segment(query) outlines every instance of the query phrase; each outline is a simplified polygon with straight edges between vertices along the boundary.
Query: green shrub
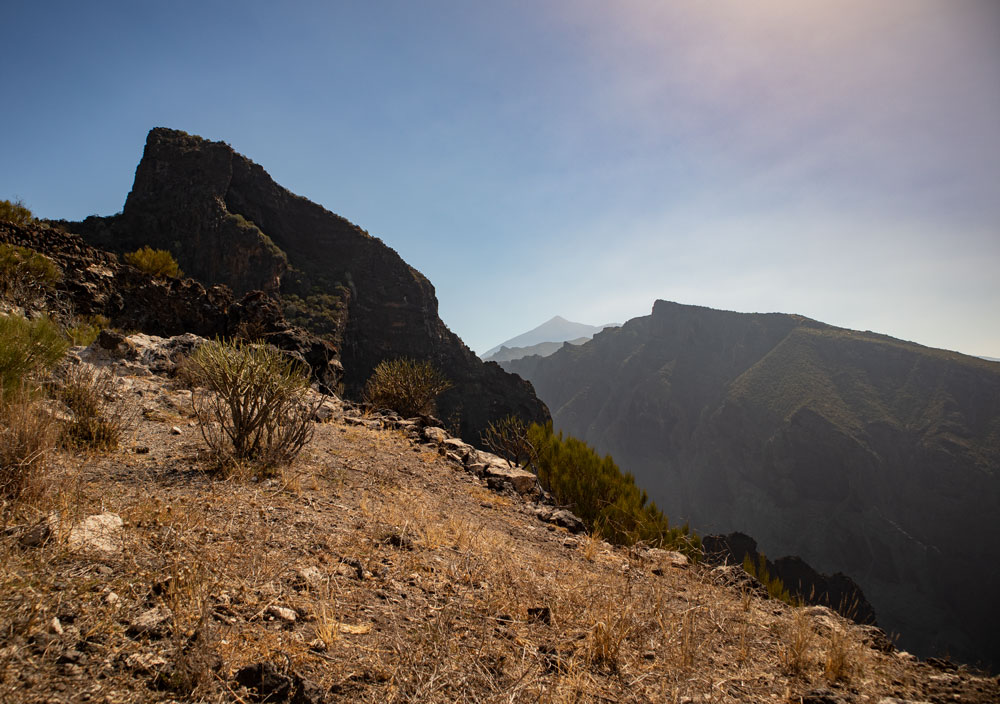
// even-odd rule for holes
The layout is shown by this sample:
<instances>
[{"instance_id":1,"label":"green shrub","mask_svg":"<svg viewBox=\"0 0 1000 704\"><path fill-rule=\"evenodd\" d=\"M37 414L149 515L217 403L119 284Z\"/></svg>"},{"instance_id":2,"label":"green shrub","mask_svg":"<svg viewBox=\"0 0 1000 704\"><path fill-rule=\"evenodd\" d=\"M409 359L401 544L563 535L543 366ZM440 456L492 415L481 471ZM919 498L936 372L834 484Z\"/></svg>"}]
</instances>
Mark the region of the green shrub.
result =
<instances>
[{"instance_id":1,"label":"green shrub","mask_svg":"<svg viewBox=\"0 0 1000 704\"><path fill-rule=\"evenodd\" d=\"M553 495L558 503L569 505L589 529L612 543L629 545L640 541L661 547L678 550L694 558L700 556L700 539L689 531L689 526L671 527L667 518L635 483L632 475L621 471L610 456L601 457L585 443L571 436L555 435L551 422L543 426L535 424L529 428L528 439L536 455L535 466L540 484Z\"/></svg>"},{"instance_id":2,"label":"green shrub","mask_svg":"<svg viewBox=\"0 0 1000 704\"><path fill-rule=\"evenodd\" d=\"M80 319L72 326L66 329L66 334L74 346L87 346L94 342L101 331L110 325L110 321L105 317L101 315L91 315Z\"/></svg>"},{"instance_id":3,"label":"green shrub","mask_svg":"<svg viewBox=\"0 0 1000 704\"><path fill-rule=\"evenodd\" d=\"M305 395L309 385L308 376L302 366L272 346L241 341L213 341L201 345L185 363L185 373L197 387L191 397L203 437L222 468L227 471L248 463L255 468L255 473L266 474L282 465L291 463L313 436L312 416L315 409L306 404Z\"/></svg>"},{"instance_id":4,"label":"green shrub","mask_svg":"<svg viewBox=\"0 0 1000 704\"><path fill-rule=\"evenodd\" d=\"M115 450L136 418L136 409L119 395L117 380L109 370L97 370L85 365L76 365L68 368L57 380L56 395L73 412L73 419L67 426L64 433L65 442L75 447L105 451Z\"/></svg>"},{"instance_id":5,"label":"green shrub","mask_svg":"<svg viewBox=\"0 0 1000 704\"><path fill-rule=\"evenodd\" d=\"M0 296L19 305L26 305L53 291L56 285L61 279L61 272L51 259L31 249L14 245L0 244Z\"/></svg>"},{"instance_id":6,"label":"green shrub","mask_svg":"<svg viewBox=\"0 0 1000 704\"><path fill-rule=\"evenodd\" d=\"M428 361L419 361L403 358L392 360L385 360L378 364L366 384L363 395L365 401L377 407L390 409L405 417L434 414L436 397L453 385Z\"/></svg>"},{"instance_id":7,"label":"green shrub","mask_svg":"<svg viewBox=\"0 0 1000 704\"><path fill-rule=\"evenodd\" d=\"M33 214L24 204L20 199L14 201L6 200L0 200L0 220L14 223L20 225L26 225L34 222L34 218Z\"/></svg>"},{"instance_id":8,"label":"green shrub","mask_svg":"<svg viewBox=\"0 0 1000 704\"><path fill-rule=\"evenodd\" d=\"M147 245L135 251L125 254L124 258L127 263L155 278L178 278L184 276L176 260L168 250L153 249Z\"/></svg>"},{"instance_id":9,"label":"green shrub","mask_svg":"<svg viewBox=\"0 0 1000 704\"><path fill-rule=\"evenodd\" d=\"M21 316L0 316L0 384L3 398L9 398L26 387L33 388L45 373L49 372L67 351L68 344L57 325L49 319L44 317L30 321Z\"/></svg>"},{"instance_id":10,"label":"green shrub","mask_svg":"<svg viewBox=\"0 0 1000 704\"><path fill-rule=\"evenodd\" d=\"M794 606L800 604L791 594L779 577L771 575L767 567L766 556L762 553L758 555L758 562L755 564L750 555L746 555L742 565L744 570L763 584L767 589L769 596Z\"/></svg>"}]
</instances>

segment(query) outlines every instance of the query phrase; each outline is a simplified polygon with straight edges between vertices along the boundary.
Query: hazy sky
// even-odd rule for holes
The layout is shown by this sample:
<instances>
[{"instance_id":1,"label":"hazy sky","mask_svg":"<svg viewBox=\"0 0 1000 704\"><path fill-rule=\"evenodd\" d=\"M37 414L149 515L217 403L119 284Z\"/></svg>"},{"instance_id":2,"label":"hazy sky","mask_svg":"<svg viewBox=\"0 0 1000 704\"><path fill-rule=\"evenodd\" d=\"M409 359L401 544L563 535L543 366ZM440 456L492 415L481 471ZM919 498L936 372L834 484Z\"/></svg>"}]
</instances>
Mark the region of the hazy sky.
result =
<instances>
[{"instance_id":1,"label":"hazy sky","mask_svg":"<svg viewBox=\"0 0 1000 704\"><path fill-rule=\"evenodd\" d=\"M804 0L429 2L13 2L5 3L0 59L0 198L21 197L39 216L74 219L121 210L149 128L164 125L226 142L264 167L275 180L378 235L435 284L444 321L479 352L557 315L594 325L647 314L655 298L741 311L782 311L974 354L1000 357L1000 3L995 0Z\"/></svg>"}]
</instances>

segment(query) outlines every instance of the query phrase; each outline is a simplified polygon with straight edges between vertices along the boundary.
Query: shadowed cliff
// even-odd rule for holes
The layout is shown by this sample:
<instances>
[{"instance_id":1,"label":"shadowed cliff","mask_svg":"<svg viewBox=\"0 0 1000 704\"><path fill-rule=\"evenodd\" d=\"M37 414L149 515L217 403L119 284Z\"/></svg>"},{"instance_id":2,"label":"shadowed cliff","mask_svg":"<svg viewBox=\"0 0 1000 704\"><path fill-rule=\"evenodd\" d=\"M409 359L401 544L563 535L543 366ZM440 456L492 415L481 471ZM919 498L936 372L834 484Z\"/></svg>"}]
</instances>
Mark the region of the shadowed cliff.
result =
<instances>
[{"instance_id":1,"label":"shadowed cliff","mask_svg":"<svg viewBox=\"0 0 1000 704\"><path fill-rule=\"evenodd\" d=\"M481 362L440 319L433 285L386 244L343 218L279 186L258 166L222 142L213 142L175 130L155 128L150 133L122 214L109 218L91 218L68 226L95 244L121 253L145 245L171 250L187 274L207 284L226 284L239 294L258 289L280 293L288 319L322 336L337 346L344 369L345 393L356 396L376 365L384 359L405 356L432 361L455 385L438 400L438 414L465 438L476 443L488 423L511 413L530 421L544 421L549 414L528 383L503 371L497 364Z\"/></svg>"},{"instance_id":2,"label":"shadowed cliff","mask_svg":"<svg viewBox=\"0 0 1000 704\"><path fill-rule=\"evenodd\" d=\"M688 520L697 531L746 531L770 554L798 554L822 572L845 572L861 585L885 628L901 633L901 645L924 654L948 652L969 661L1000 662L995 634L1000 625L1000 610L993 595L1000 592L1000 522L1000 369L995 364L956 353L927 348L880 335L840 329L795 315L734 313L657 301L650 316L633 319L619 329L605 330L584 346L566 346L548 358L530 357L503 364L532 382L553 413L555 425L615 457L673 520Z\"/></svg>"}]
</instances>

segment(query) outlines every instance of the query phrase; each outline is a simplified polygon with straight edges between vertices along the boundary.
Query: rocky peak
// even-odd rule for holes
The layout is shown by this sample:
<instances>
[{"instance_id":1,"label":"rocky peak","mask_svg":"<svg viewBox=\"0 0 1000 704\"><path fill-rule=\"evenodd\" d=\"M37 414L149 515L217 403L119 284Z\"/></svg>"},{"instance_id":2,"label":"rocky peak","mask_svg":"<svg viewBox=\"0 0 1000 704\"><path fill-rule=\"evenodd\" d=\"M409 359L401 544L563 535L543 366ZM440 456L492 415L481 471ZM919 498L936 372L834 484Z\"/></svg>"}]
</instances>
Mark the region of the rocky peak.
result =
<instances>
[{"instance_id":1,"label":"rocky peak","mask_svg":"<svg viewBox=\"0 0 1000 704\"><path fill-rule=\"evenodd\" d=\"M439 399L439 414L466 439L475 443L490 422L512 413L528 421L545 421L550 416L529 383L493 364L485 364L440 320L434 286L391 248L345 219L279 186L263 169L222 142L214 142L174 130L155 127L150 134L122 215L68 224L93 243L120 252L147 245L172 251L186 273L206 285L225 284L239 294L258 289L281 293L286 309L295 313L294 319L336 346L345 371L345 392L356 396L376 365L384 359L407 357L431 360L455 385Z\"/></svg>"}]
</instances>

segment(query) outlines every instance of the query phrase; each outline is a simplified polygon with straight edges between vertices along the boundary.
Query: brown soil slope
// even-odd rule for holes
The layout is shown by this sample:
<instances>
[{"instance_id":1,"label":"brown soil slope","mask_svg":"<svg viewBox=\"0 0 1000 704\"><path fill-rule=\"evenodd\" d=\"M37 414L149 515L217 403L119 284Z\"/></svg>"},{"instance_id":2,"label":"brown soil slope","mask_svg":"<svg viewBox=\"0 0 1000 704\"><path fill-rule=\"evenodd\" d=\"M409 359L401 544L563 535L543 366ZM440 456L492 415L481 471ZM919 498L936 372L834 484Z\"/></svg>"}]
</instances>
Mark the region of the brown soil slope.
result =
<instances>
[{"instance_id":1,"label":"brown soil slope","mask_svg":"<svg viewBox=\"0 0 1000 704\"><path fill-rule=\"evenodd\" d=\"M877 630L851 623L823 608L795 609L716 582L720 572L678 561L664 551L624 550L541 523L527 502L511 491L492 491L434 443L420 442L380 420L335 408L299 461L278 480L258 482L216 479L204 472L201 437L188 412L190 392L169 379L124 377L122 393L142 410L132 436L120 452L102 455L60 454L47 496L0 530L0 702L252 702L259 686L277 702L797 702L998 701L998 680L889 651ZM86 516L111 512L124 520L104 547L88 548L72 531ZM37 524L47 516L51 532L46 543Z\"/></svg>"}]
</instances>

